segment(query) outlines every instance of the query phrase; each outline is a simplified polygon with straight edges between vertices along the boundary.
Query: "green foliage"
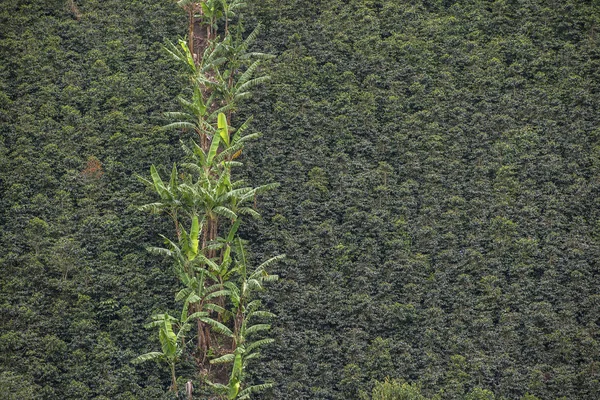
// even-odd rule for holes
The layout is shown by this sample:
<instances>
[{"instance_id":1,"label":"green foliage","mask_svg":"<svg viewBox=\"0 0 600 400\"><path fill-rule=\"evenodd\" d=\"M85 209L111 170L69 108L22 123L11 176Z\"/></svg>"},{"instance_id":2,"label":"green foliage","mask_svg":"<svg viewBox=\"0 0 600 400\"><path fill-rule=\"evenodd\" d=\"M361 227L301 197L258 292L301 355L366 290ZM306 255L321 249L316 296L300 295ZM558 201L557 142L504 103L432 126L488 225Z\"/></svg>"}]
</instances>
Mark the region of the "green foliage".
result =
<instances>
[{"instance_id":1,"label":"green foliage","mask_svg":"<svg viewBox=\"0 0 600 400\"><path fill-rule=\"evenodd\" d=\"M461 399L476 393L497 398L595 399L600 391L598 332L600 228L598 174L600 170L598 4L592 1L370 1L247 0L242 22L239 8L212 3L215 13L229 14L211 27L222 42L187 52L177 42L191 25L174 1L64 1L30 2L15 0L0 4L0 195L1 252L0 385L9 397L53 399L173 399L169 369L152 362L133 365L129 362L142 353L161 350L158 328L143 329L153 314L193 315L184 305L213 295L203 311L213 316L220 307L229 313L225 324L234 334L228 288L203 286L206 280L232 279L237 288L235 237L246 238L248 272L275 254L288 254L284 263L269 266L281 279L253 295L278 318L251 320L251 324L270 324L271 344L260 347L261 362L250 359L238 397L251 387L273 381L278 385L251 397L267 399L354 399L388 376L401 382L418 382L422 396ZM189 259L183 245L193 247L192 214L158 195L149 169L153 163L165 189L204 208L221 191L245 198L239 206L222 201L215 240L207 240L207 251ZM222 139L211 162L222 168L211 179L209 195L194 192L211 146L196 148L189 140L201 141L197 130L207 132L207 145L218 129L218 114L229 115L230 149ZM197 342L198 321L192 321L186 350L176 364L180 390L191 376L196 398L210 398L196 376L197 362L191 354ZM206 60L204 87L213 73L224 78L237 69L236 79L204 92L192 89L197 59ZM229 384L232 361L228 355L221 364L205 364L221 385ZM208 108L210 97L239 95L232 106ZM281 182L281 189L260 194L255 208L254 195L265 182ZM173 55L164 51L165 40L186 57L175 70ZM231 354L231 340L200 323ZM138 212L140 204L165 215L178 211L166 220ZM198 213L198 249L208 223ZM271 76L269 85L243 84L264 76ZM231 185L220 179L227 167L232 171ZM260 61L244 83L239 79L256 61ZM163 247L160 258L144 250L154 246ZM263 133L259 141L245 122L253 115L252 129ZM263 339L261 332L249 338L246 348ZM190 151L182 163L180 138ZM277 55L269 61L257 50ZM237 229L229 211L240 217ZM227 355L211 352L208 360ZM158 231L171 240L164 245ZM251 87L252 101L243 100Z\"/></svg>"},{"instance_id":2,"label":"green foliage","mask_svg":"<svg viewBox=\"0 0 600 400\"><path fill-rule=\"evenodd\" d=\"M167 314L159 314L152 317L153 321L146 326L149 328L158 327L159 331L159 339L161 344L162 352L152 352L141 355L132 360L133 363L140 363L154 360L158 360L167 362L171 371L172 383L171 389L177 393L177 380L175 372L175 364L181 356L184 349L185 341L185 333L189 331L190 327L189 320L198 316L192 315L184 320L180 321ZM180 323L177 335L173 329L173 323Z\"/></svg>"},{"instance_id":3,"label":"green foliage","mask_svg":"<svg viewBox=\"0 0 600 400\"><path fill-rule=\"evenodd\" d=\"M261 47L278 55L267 72L273 80L248 107L264 135L260 147L271 151L247 154L248 181L278 180L282 189L261 203L264 221L252 221L254 234L265 239L253 251L264 255L276 250L288 254L280 282L267 296L280 320L273 324L275 344L263 351L265 362L256 377L276 371L273 399L355 399L360 389L369 392L374 382L388 377L420 382L423 396L462 399L476 388L493 392L496 398L520 398L528 392L540 398L593 398L597 380L594 357L597 342L592 307L597 281L595 271L597 200L590 190L597 187L597 154L586 150L597 144L598 114L592 105L598 101L598 35L591 34L599 9L590 2L546 2L422 1L410 2L380 1L286 2L264 1L252 8L253 16L263 24Z\"/></svg>"}]
</instances>

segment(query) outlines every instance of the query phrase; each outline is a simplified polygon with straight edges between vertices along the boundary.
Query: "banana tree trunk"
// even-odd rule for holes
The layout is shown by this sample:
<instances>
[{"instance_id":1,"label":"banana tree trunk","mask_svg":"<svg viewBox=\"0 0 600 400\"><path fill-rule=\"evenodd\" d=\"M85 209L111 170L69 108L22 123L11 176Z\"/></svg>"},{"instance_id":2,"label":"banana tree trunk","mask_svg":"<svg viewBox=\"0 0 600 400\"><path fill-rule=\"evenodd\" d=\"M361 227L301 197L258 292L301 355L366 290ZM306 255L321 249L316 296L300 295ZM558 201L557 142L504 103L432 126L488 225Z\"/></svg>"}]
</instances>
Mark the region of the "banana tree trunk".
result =
<instances>
[{"instance_id":1,"label":"banana tree trunk","mask_svg":"<svg viewBox=\"0 0 600 400\"><path fill-rule=\"evenodd\" d=\"M244 317L241 311L239 309L234 319L234 336L232 346L232 350L235 351L235 350L241 343L241 338L240 333L243 322Z\"/></svg>"},{"instance_id":2,"label":"banana tree trunk","mask_svg":"<svg viewBox=\"0 0 600 400\"><path fill-rule=\"evenodd\" d=\"M199 319L197 322L197 329L198 333L197 342L197 348L199 352L200 359L200 363L203 364L206 362L206 357L211 344L210 335L210 331L208 327L202 322Z\"/></svg>"},{"instance_id":3,"label":"banana tree trunk","mask_svg":"<svg viewBox=\"0 0 600 400\"><path fill-rule=\"evenodd\" d=\"M172 383L171 390L175 392L176 394L178 391L177 382L175 372L175 363L173 362L170 363L171 371Z\"/></svg>"}]
</instances>

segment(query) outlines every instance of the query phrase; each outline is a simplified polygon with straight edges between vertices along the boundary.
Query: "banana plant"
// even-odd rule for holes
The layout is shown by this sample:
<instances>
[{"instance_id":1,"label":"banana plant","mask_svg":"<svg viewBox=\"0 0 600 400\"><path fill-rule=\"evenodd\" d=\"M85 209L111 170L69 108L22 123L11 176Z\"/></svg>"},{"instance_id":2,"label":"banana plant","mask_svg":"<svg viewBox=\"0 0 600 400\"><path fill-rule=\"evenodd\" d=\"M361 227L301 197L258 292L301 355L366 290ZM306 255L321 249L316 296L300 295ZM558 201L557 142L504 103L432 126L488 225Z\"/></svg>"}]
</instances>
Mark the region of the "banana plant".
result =
<instances>
[{"instance_id":1,"label":"banana plant","mask_svg":"<svg viewBox=\"0 0 600 400\"><path fill-rule=\"evenodd\" d=\"M270 80L270 76L266 75L257 77L254 76L262 60L256 60L236 79L235 75L233 75L233 71L225 71L223 78L228 80L228 84L220 86L221 91L220 95L224 100L225 103L230 105L231 111L236 110L240 102L251 97L251 90L257 86Z\"/></svg>"},{"instance_id":2,"label":"banana plant","mask_svg":"<svg viewBox=\"0 0 600 400\"><path fill-rule=\"evenodd\" d=\"M180 185L183 202L195 210L203 210L207 221L213 220L219 215L223 216L235 221L238 214L244 215L259 216L252 208L244 205L259 194L278 186L275 184L268 184L255 188L245 187L243 181L231 182L231 167L241 165L234 161L241 151L245 142L257 135L241 135L248 126L243 124L232 136L225 115L221 112L218 116L218 127L217 132L211 139L210 149L206 151L196 144L193 150L187 149L188 154L192 156L195 162L182 164L198 177L194 183L190 180ZM217 236L212 236L210 240L214 240Z\"/></svg>"},{"instance_id":3,"label":"banana plant","mask_svg":"<svg viewBox=\"0 0 600 400\"><path fill-rule=\"evenodd\" d=\"M175 364L180 358L185 347L185 334L191 329L190 321L197 317L197 315L191 315L183 320L178 320L166 313L152 316L153 321L146 325L146 328L152 328L157 327L159 330L159 337L162 352L150 352L139 356L131 361L135 364L155 360L167 363L171 374L172 382L170 390L177 392L177 380L175 370ZM174 325L178 329L176 334L174 330Z\"/></svg>"},{"instance_id":4,"label":"banana plant","mask_svg":"<svg viewBox=\"0 0 600 400\"><path fill-rule=\"evenodd\" d=\"M235 237L241 223L241 218L237 218L230 228L226 237L217 237L215 241L211 246L212 249L221 251L221 257L216 274L219 281L222 284L230 279L234 271L231 267L233 261L231 252Z\"/></svg>"},{"instance_id":5,"label":"banana plant","mask_svg":"<svg viewBox=\"0 0 600 400\"><path fill-rule=\"evenodd\" d=\"M244 6L245 2L238 0L226 1L228 0L205 0L201 2L203 23L211 27L214 37L218 29L218 23L220 19L225 19L225 33L228 33L228 22L230 18L234 16L236 11Z\"/></svg>"},{"instance_id":6,"label":"banana plant","mask_svg":"<svg viewBox=\"0 0 600 400\"><path fill-rule=\"evenodd\" d=\"M152 315L153 321L144 326L147 328L159 328L159 337L162 352L151 352L141 355L131 361L136 364L154 360L164 362L168 364L171 375L172 383L170 390L177 392L177 380L175 368L176 363L180 359L187 344L185 336L191 329L191 323L195 320L210 321L215 328L220 330L219 323L209 318L207 312L196 312L188 316L184 312L179 320L167 313ZM230 332L227 328L223 326L223 334Z\"/></svg>"},{"instance_id":7,"label":"banana plant","mask_svg":"<svg viewBox=\"0 0 600 400\"><path fill-rule=\"evenodd\" d=\"M273 339L267 338L250 342L249 339L256 333L270 330L270 325L263 323L252 323L255 318L272 318L274 314L260 309L262 303L257 299L252 300L254 292L263 290L263 283L277 281L277 275L271 275L266 272L266 267L281 259L285 256L276 256L264 262L253 271L249 273L246 255L242 240L238 237L235 241L235 265L231 272L235 273L238 278L237 283L231 280L225 282L224 286L227 290L231 306L229 313L233 319L233 351L210 361L214 364L232 364L232 371L227 385L211 383L215 390L230 399L248 399L251 394L264 390L272 386L270 383L242 388L244 379L244 371L249 361L259 356L259 348L274 341Z\"/></svg>"},{"instance_id":8,"label":"banana plant","mask_svg":"<svg viewBox=\"0 0 600 400\"><path fill-rule=\"evenodd\" d=\"M241 101L250 97L252 89L270 79L268 75L256 77L256 73L261 62L275 57L269 54L248 51L248 50L257 37L261 26L257 26L251 34L242 40L239 34L234 37L232 34L227 34L219 45L218 50L221 62L212 64L211 67L212 72L211 76L215 77L214 81L220 83L213 86L212 90L218 93L218 97L228 106L227 110L228 122L230 119L231 113L235 111Z\"/></svg>"},{"instance_id":9,"label":"banana plant","mask_svg":"<svg viewBox=\"0 0 600 400\"><path fill-rule=\"evenodd\" d=\"M247 99L256 86L268 80L269 76L257 76L262 62L272 56L249 51L258 34L259 27L242 40L241 27L233 35L229 30L229 22L244 5L244 0L177 0L178 5L185 9L189 14L188 39L166 46L167 53L184 66L191 88L187 96L179 98L180 111L165 114L171 121L164 129L181 129L193 132L198 137L191 147L183 147L192 161L178 164L183 173L174 164L169 182L163 181L154 164L150 170L151 180L141 179L159 195L159 201L146 205L142 209L158 213L167 213L176 225L177 241L163 236L166 246L162 248L149 248L152 252L168 256L172 259L174 272L182 285L176 292L175 299L183 304L179 319L163 314L155 316L149 326L158 327L162 350L138 357L135 361L162 360L169 364L173 381L171 389L176 390L175 364L186 345L185 336L195 320L198 330L197 360L200 374L205 372L210 351L221 354L211 364L231 363L231 371L227 385L213 384L216 390L229 400L249 398L251 394L266 389L269 384L244 387L244 371L249 361L257 357L259 349L274 340L268 338L255 340L254 335L271 327L261 319L272 317L272 313L262 310L255 293L263 289L265 283L276 280L278 276L268 274L265 268L282 257L274 257L254 269L249 268L242 241L236 236L243 216L258 217L255 201L258 195L278 185L272 184L249 188L243 181L233 179L232 169L241 165L237 160L248 140L258 137L259 133L247 134L251 117L235 129L232 125L232 116L242 100ZM231 338L231 351L223 355L221 344L211 343L211 338L218 335ZM199 38L201 48L195 49Z\"/></svg>"},{"instance_id":10,"label":"banana plant","mask_svg":"<svg viewBox=\"0 0 600 400\"><path fill-rule=\"evenodd\" d=\"M217 274L219 266L201 253L199 246L199 238L201 227L198 217L196 215L192 220L191 228L189 233L183 228L179 245L163 236L168 248L149 247L149 251L155 254L164 255L173 259L173 267L179 279L184 286L176 295L176 301L184 301L180 321L187 321L190 313L196 318L198 330L197 334L198 342L197 347L201 352L201 358L203 363L210 344L210 335L207 327L218 333L229 337L233 336L232 331L224 325L210 316L210 312L221 313L225 310L219 305L209 302L213 299L221 297L228 293L221 290L223 285L217 284L218 279Z\"/></svg>"},{"instance_id":11,"label":"banana plant","mask_svg":"<svg viewBox=\"0 0 600 400\"><path fill-rule=\"evenodd\" d=\"M238 346L234 352L213 361L214 364L223 363L232 363L232 368L227 385L210 382L207 383L218 393L227 397L228 400L244 400L249 399L251 394L258 393L274 386L270 383L255 385L243 388L244 374L247 365L249 350L244 346ZM267 343L265 338L265 344Z\"/></svg>"},{"instance_id":12,"label":"banana plant","mask_svg":"<svg viewBox=\"0 0 600 400\"><path fill-rule=\"evenodd\" d=\"M235 250L236 258L234 271L238 278L237 283L230 280L223 285L229 290L229 298L232 305L232 314L235 315L234 322L234 339L236 345L243 345L246 341L246 336L253 333L263 330L267 330L271 327L265 324L248 325L253 317L269 317L273 316L270 312L257 310L260 306L260 300L252 300L255 292L264 290L264 283L277 281L279 276L270 274L265 269L270 265L286 257L283 255L273 257L259 265L254 271L248 271L248 266L246 254L242 240L238 237L235 242Z\"/></svg>"},{"instance_id":13,"label":"banana plant","mask_svg":"<svg viewBox=\"0 0 600 400\"><path fill-rule=\"evenodd\" d=\"M206 25L210 32L210 37L214 37L218 28L217 24L219 19L223 17L224 12L223 7L223 2L220 0L205 0L201 2L202 13L199 17L203 18L204 25Z\"/></svg>"},{"instance_id":14,"label":"banana plant","mask_svg":"<svg viewBox=\"0 0 600 400\"><path fill-rule=\"evenodd\" d=\"M192 95L190 99L179 95L178 100L183 111L167 112L163 115L175 121L164 126L163 129L180 129L197 133L200 140L200 146L207 151L209 138L215 133L215 125L218 114L229 109L227 105L216 106L223 102L219 96L220 90L216 89L222 85L218 78L212 71L221 63L225 62L226 58L218 57L222 45L218 43L214 45L210 42L199 64L192 54L188 44L184 40L179 40L178 45L168 42L165 49L173 58L183 65L192 85Z\"/></svg>"},{"instance_id":15,"label":"banana plant","mask_svg":"<svg viewBox=\"0 0 600 400\"><path fill-rule=\"evenodd\" d=\"M186 74L190 80L190 83L194 83L194 80L199 71L199 67L196 63L194 59L193 54L189 46L186 41L180 39L177 41L177 45L169 41L166 42L164 49L173 59L184 66Z\"/></svg>"},{"instance_id":16,"label":"banana plant","mask_svg":"<svg viewBox=\"0 0 600 400\"><path fill-rule=\"evenodd\" d=\"M252 121L252 117L249 118L237 128L230 126L224 113L219 113L217 116L218 124L208 145L203 147L193 142L191 148L185 145L182 146L187 155L194 160L194 166L189 163L183 165L195 171L199 172L198 168L202 168L207 174L212 168L214 171L225 168L229 170L233 167L238 167L242 165L241 163L232 161L240 156L245 145L248 141L256 139L260 137L260 133L244 134Z\"/></svg>"},{"instance_id":17,"label":"banana plant","mask_svg":"<svg viewBox=\"0 0 600 400\"><path fill-rule=\"evenodd\" d=\"M197 345L199 361L203 364L207 361L207 354L211 344L210 331L211 330L226 337L233 337L233 332L225 325L212 317L213 313L219 316L228 312L214 300L218 299L227 294L227 292L222 290L222 285L217 283L217 278L214 273L206 269L197 269L195 275L191 276L184 274L181 280L185 287L180 290L176 295L176 301L183 301L181 318L184 320L191 309L197 317Z\"/></svg>"},{"instance_id":18,"label":"banana plant","mask_svg":"<svg viewBox=\"0 0 600 400\"><path fill-rule=\"evenodd\" d=\"M218 19L225 18L225 33L228 29L228 22L231 17L235 16L235 12L247 4L241 0L233 0L228 2L227 0L205 0L201 1L195 0L180 0L176 3L185 10L189 15L190 20L189 25L188 34L193 36L193 25L196 19L200 18L203 25L209 29L209 34L216 37Z\"/></svg>"},{"instance_id":19,"label":"banana plant","mask_svg":"<svg viewBox=\"0 0 600 400\"><path fill-rule=\"evenodd\" d=\"M169 42L164 49L175 59L185 66L187 73L192 84L192 96L189 100L180 95L178 99L183 111L171 112L166 112L165 116L170 119L175 121L164 126L163 129L181 129L185 131L191 131L196 133L200 141L202 148L206 148L208 139L215 131L213 124L218 113L211 111L212 106L215 102L215 98L216 92L212 90L202 90L203 86L197 84L198 76L202 74L202 67L197 65L186 42L180 39L179 47Z\"/></svg>"},{"instance_id":20,"label":"banana plant","mask_svg":"<svg viewBox=\"0 0 600 400\"><path fill-rule=\"evenodd\" d=\"M194 183L186 183L180 185L183 200L188 208L194 210L195 213L202 214L203 221L205 222L202 232L202 249L206 249L208 244L217 237L219 216L232 221L237 219L237 215L230 207L231 199L237 193L231 187L229 175L228 171L222 171L218 177L206 176ZM206 253L210 259L214 255L212 251Z\"/></svg>"},{"instance_id":21,"label":"banana plant","mask_svg":"<svg viewBox=\"0 0 600 400\"><path fill-rule=\"evenodd\" d=\"M228 123L224 114L220 113L218 117L218 129L211 139L210 149L206 152L201 146L195 145L193 151L187 150L193 157L195 162L182 165L189 170L188 179L179 185L179 190L181 194L181 201L185 209L197 215L202 215L205 222L205 228L203 232L202 249L208 249L206 255L210 258L214 257L214 251L207 248L218 238L218 222L221 217L234 223L240 215L259 216L247 203L260 191L267 188L263 187L255 189L243 186L243 181L231 182L231 168L238 164L232 159L240 148L242 143L239 134L230 135Z\"/></svg>"},{"instance_id":22,"label":"banana plant","mask_svg":"<svg viewBox=\"0 0 600 400\"><path fill-rule=\"evenodd\" d=\"M225 34L229 33L228 26L230 18L235 16L235 12L245 6L247 4L242 0L233 0L229 2L226 0L221 0L224 18L225 18Z\"/></svg>"},{"instance_id":23,"label":"banana plant","mask_svg":"<svg viewBox=\"0 0 600 400\"><path fill-rule=\"evenodd\" d=\"M154 254L168 256L174 260L173 266L177 275L181 278L182 274L189 275L193 275L196 270L201 269L205 264L212 268L217 266L202 254L199 247L199 237L202 226L197 216L193 216L189 234L183 227L180 231L179 245L169 239L165 235L160 235L163 239L168 248L148 247L147 250Z\"/></svg>"},{"instance_id":24,"label":"banana plant","mask_svg":"<svg viewBox=\"0 0 600 400\"><path fill-rule=\"evenodd\" d=\"M180 128L193 129L199 132L207 128L205 123L213 121L218 113L226 113L228 122L241 100L249 98L251 94L251 89L269 80L269 76L254 77L261 62L274 57L268 54L247 51L258 36L260 27L257 27L245 40L227 33L222 41L211 41L205 50L201 59L196 61L187 43L181 39L177 46L169 42L165 47L167 53L184 66L190 79L194 84L194 92L191 100L179 99L186 112L166 113L168 117L180 120L166 126L168 128ZM203 8L215 9L218 0L203 3Z\"/></svg>"},{"instance_id":25,"label":"banana plant","mask_svg":"<svg viewBox=\"0 0 600 400\"><path fill-rule=\"evenodd\" d=\"M138 179L154 190L159 195L160 201L140 206L140 210L158 214L164 212L171 218L174 223L178 239L181 233L179 225L178 215L181 208L181 202L179 198L180 195L178 185L178 170L174 163L171 173L169 182L165 184L154 165L151 166L150 173L152 181L146 179L138 176Z\"/></svg>"}]
</instances>

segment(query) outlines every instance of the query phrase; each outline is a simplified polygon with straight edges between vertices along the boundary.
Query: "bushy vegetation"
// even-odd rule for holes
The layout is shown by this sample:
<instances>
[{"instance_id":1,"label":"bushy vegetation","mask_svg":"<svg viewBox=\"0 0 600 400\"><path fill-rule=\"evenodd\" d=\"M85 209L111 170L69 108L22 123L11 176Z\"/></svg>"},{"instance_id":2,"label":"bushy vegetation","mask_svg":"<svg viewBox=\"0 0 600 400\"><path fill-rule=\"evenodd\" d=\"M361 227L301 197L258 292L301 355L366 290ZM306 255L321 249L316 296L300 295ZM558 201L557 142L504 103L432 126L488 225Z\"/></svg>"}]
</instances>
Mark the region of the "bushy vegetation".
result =
<instances>
[{"instance_id":1,"label":"bushy vegetation","mask_svg":"<svg viewBox=\"0 0 600 400\"><path fill-rule=\"evenodd\" d=\"M251 189L275 181L282 186L259 197L256 206L263 219L245 220L236 233L247 242L249 266L285 252L287 259L268 268L281 279L259 298L277 317L269 334L274 340L245 376L249 385L275 381L275 387L253 397L267 399L439 398L444 399L595 399L600 391L599 341L600 169L600 9L596 1L497 1L249 0L244 11L242 40L260 23L261 30L251 50L277 56L261 71L271 76L270 84L255 87L253 101L241 104L227 126L239 127L253 114L252 128L264 134L244 148L244 166L235 172ZM161 128L174 121L164 111L182 111L177 96L190 96L188 75L163 48L189 33L188 15L172 1L56 0L37 2L18 0L0 3L0 203L2 287L0 294L0 389L14 399L173 399L171 370L155 363L131 364L131 360L160 348L159 332L144 328L155 314L181 315L182 302L173 295L181 290L170 260L147 253L146 247L163 247L162 233L180 248L172 221L140 212L139 206L156 202L156 193L136 177L149 177L151 164L164 182L182 157L180 139L189 144L191 131ZM197 380L194 358L182 361L177 374ZM180 229L190 232L194 217L187 218Z\"/></svg>"}]
</instances>

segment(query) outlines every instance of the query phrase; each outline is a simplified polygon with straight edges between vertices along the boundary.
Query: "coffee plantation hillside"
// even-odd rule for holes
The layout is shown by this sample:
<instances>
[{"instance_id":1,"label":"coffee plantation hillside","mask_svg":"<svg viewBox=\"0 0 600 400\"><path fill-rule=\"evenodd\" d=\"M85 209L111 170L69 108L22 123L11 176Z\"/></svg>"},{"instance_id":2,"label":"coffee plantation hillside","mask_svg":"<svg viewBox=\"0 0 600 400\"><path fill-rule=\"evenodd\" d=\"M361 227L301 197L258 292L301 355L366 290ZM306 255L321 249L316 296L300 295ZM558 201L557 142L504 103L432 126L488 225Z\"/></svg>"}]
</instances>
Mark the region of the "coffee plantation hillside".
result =
<instances>
[{"instance_id":1,"label":"coffee plantation hillside","mask_svg":"<svg viewBox=\"0 0 600 400\"><path fill-rule=\"evenodd\" d=\"M271 80L256 87L229 122L236 127L253 115L252 129L263 135L246 145L237 177L252 187L277 181L281 186L257 197L255 209L263 218L245 221L239 228L253 266L281 253L287 257L268 269L280 277L262 295L262 304L277 315L267 336L275 339L248 368L246 378L253 384L274 383L272 388L252 396L257 399L488 399L595 399L600 389L600 275L600 244L600 7L596 1L498 1L250 0L231 24L244 27L242 38L261 26L251 51L275 55L259 71ZM188 15L174 2L164 0L132 1L55 0L40 2L17 1L0 4L0 200L1 248L0 389L13 399L173 399L169 369L157 363L133 364L132 359L160 348L158 331L144 328L153 314L182 312L170 261L147 252L145 248L163 246L161 235L174 231L171 221L138 210L157 198L137 177L148 178L151 164L165 180L182 155L180 140L190 141L189 131L160 128L171 122L163 113L178 110L177 95L188 93L186 73L163 48L188 34ZM192 363L182 364L177 374L195 379Z\"/></svg>"}]
</instances>

